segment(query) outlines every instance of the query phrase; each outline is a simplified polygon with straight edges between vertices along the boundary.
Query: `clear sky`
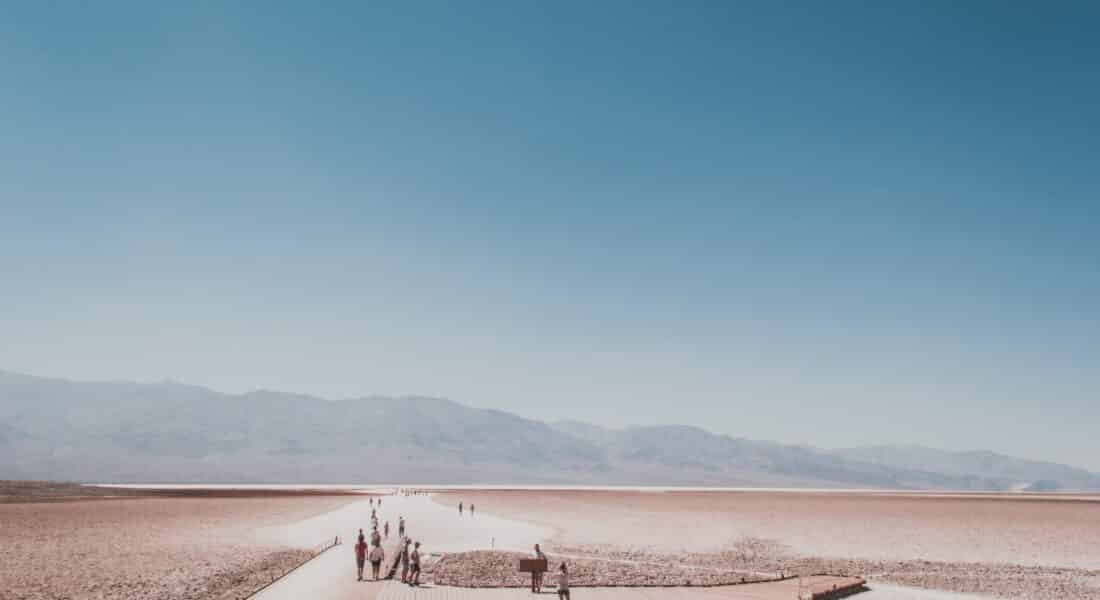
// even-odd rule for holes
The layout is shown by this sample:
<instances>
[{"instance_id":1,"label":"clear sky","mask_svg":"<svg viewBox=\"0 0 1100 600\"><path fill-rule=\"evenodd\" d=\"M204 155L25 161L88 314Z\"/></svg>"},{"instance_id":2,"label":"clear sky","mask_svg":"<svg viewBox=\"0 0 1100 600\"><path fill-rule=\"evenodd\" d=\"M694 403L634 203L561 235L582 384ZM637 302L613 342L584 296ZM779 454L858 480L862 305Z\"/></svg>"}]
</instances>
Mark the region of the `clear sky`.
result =
<instances>
[{"instance_id":1,"label":"clear sky","mask_svg":"<svg viewBox=\"0 0 1100 600\"><path fill-rule=\"evenodd\" d=\"M229 391L269 388L335 396L424 393L539 418L576 418L608 425L686 423L729 434L826 446L910 442L955 449L982 448L1100 468L1100 5L1094 2L507 2L456 3L27 2L6 6L0 19L0 369L81 379L179 380Z\"/></svg>"}]
</instances>

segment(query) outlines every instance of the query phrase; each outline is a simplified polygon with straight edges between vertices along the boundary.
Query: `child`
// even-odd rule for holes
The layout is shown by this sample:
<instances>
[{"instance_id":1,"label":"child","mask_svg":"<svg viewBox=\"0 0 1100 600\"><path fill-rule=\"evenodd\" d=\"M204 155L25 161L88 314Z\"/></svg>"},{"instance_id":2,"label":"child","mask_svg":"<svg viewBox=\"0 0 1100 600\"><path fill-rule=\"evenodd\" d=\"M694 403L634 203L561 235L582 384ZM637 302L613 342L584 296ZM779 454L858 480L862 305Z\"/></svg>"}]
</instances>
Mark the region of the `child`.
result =
<instances>
[{"instance_id":1,"label":"child","mask_svg":"<svg viewBox=\"0 0 1100 600\"><path fill-rule=\"evenodd\" d=\"M558 585L557 589L559 600L570 600L569 581L569 574L566 565L563 561L560 566L560 572L558 576Z\"/></svg>"}]
</instances>

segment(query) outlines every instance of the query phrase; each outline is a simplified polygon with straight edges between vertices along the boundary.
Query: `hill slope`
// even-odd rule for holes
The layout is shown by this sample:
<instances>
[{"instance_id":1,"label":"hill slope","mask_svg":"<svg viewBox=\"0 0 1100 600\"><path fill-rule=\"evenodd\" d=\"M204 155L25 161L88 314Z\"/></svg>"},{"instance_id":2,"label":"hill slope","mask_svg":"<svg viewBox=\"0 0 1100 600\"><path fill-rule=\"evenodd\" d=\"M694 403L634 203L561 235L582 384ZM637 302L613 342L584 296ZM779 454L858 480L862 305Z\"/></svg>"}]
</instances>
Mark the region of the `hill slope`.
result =
<instances>
[{"instance_id":1,"label":"hill slope","mask_svg":"<svg viewBox=\"0 0 1100 600\"><path fill-rule=\"evenodd\" d=\"M1100 476L1061 465L997 457L958 457L938 451L895 453L882 449L823 450L723 436L688 426L642 427L614 430L577 422L544 423L501 411L476 409L443 399L419 397L372 397L335 401L265 390L235 396L180 383L75 382L0 372L0 478L31 478L91 481L324 482L546 483L1008 489L1037 485L1047 488L1100 489Z\"/></svg>"}]
</instances>

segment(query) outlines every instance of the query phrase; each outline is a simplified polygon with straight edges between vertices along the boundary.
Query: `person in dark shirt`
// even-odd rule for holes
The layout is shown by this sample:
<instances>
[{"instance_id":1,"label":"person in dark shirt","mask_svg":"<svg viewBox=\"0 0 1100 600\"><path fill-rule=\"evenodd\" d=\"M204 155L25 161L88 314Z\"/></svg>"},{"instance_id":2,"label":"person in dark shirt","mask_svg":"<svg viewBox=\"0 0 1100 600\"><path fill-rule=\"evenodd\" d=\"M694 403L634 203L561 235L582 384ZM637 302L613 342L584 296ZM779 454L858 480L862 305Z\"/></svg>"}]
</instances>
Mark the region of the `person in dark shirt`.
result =
<instances>
[{"instance_id":1,"label":"person in dark shirt","mask_svg":"<svg viewBox=\"0 0 1100 600\"><path fill-rule=\"evenodd\" d=\"M402 573L401 578L402 583L407 583L408 581L410 552L409 547L410 542L406 538L400 550L399 560L401 564Z\"/></svg>"},{"instance_id":2,"label":"person in dark shirt","mask_svg":"<svg viewBox=\"0 0 1100 600\"><path fill-rule=\"evenodd\" d=\"M409 585L414 586L419 586L419 579L421 570L420 559L420 542L416 542L409 559L410 564Z\"/></svg>"}]
</instances>

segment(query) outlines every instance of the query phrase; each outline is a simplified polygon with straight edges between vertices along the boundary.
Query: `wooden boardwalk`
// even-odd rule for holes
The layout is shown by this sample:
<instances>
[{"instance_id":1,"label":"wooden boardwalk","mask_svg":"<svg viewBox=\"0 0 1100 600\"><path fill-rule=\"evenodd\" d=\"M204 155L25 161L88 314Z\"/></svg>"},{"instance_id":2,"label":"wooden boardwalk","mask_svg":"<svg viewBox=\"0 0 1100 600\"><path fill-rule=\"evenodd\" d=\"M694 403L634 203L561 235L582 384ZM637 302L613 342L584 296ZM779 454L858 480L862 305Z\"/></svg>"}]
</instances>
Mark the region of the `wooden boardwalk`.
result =
<instances>
[{"instance_id":1,"label":"wooden boardwalk","mask_svg":"<svg viewBox=\"0 0 1100 600\"><path fill-rule=\"evenodd\" d=\"M578 587L572 589L572 599L577 600L751 600L798 600L799 584L797 579L789 580L704 588L698 587ZM386 582L377 592L376 600L508 600L557 599L554 589L545 589L542 594L534 595L527 588L511 588L477 589L427 585L415 588L396 582ZM833 594L833 590L844 591L849 590L853 591L863 584L861 579L851 577L815 576L803 579L804 592L810 591L816 600L822 600Z\"/></svg>"},{"instance_id":2,"label":"wooden boardwalk","mask_svg":"<svg viewBox=\"0 0 1100 600\"><path fill-rule=\"evenodd\" d=\"M412 588L397 581L363 582L356 581L353 545L345 543L321 554L254 596L253 600L375 600L419 599L424 600L501 600L526 599L557 600L553 587L547 587L543 594L534 597L527 588L475 589L428 585ZM435 504L426 497L387 497L379 518L391 520L391 527L396 525L397 515L405 515L419 538L427 540L427 552L447 552L482 547L492 538L499 549L525 549L546 535L539 529L509 522L487 515L457 520L450 510ZM798 600L799 580L787 580L707 588L697 587L599 588L577 587L572 590L573 599L678 600ZM298 539L313 539L339 533L351 541L361 524L368 520L370 506L361 501L292 526L293 531L301 534ZM822 600L832 588L859 585L861 580L853 578L818 576L804 579L803 584L812 583L816 600ZM387 568L398 555L397 537L393 535L385 544Z\"/></svg>"},{"instance_id":3,"label":"wooden boardwalk","mask_svg":"<svg viewBox=\"0 0 1100 600\"><path fill-rule=\"evenodd\" d=\"M323 600L527 600L534 598L556 600L556 593L550 587L537 597L525 588L501 588L483 589L427 585L414 588L396 581L372 582L357 582L353 576L352 557L336 551L343 548L336 548L318 557L270 588L254 597L258 600L277 600L308 597ZM572 591L573 600L798 600L799 584L797 579L786 580L716 587L575 587ZM850 577L817 576L803 579L803 593L810 584L816 600L823 600L834 588L841 589L858 586L863 580Z\"/></svg>"}]
</instances>

